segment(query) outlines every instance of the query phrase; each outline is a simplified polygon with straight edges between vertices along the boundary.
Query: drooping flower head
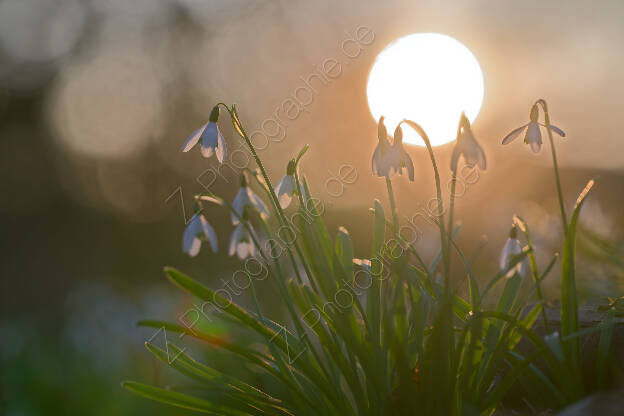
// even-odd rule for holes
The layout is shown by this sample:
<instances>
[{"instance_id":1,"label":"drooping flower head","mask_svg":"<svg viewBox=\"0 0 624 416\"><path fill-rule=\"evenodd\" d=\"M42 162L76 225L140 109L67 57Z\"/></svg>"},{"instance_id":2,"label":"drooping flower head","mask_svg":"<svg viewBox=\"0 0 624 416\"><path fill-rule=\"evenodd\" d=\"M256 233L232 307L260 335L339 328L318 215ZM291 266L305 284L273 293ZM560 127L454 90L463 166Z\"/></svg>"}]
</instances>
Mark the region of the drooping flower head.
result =
<instances>
[{"instance_id":1,"label":"drooping flower head","mask_svg":"<svg viewBox=\"0 0 624 416\"><path fill-rule=\"evenodd\" d=\"M403 168L407 169L409 178L412 182L414 179L414 170L413 163L410 156L405 150L402 143L403 134L400 123L396 128L392 145L388 140L388 136L386 127L384 123L384 116L381 116L378 124L378 144L374 151L372 158L372 171L375 176L390 178L396 174L402 174Z\"/></svg>"},{"instance_id":2,"label":"drooping flower head","mask_svg":"<svg viewBox=\"0 0 624 416\"><path fill-rule=\"evenodd\" d=\"M529 145L531 149L534 153L538 153L541 149L542 141L540 126L546 128L547 126L538 122L539 114L539 109L538 102L534 103L530 112L530 122L512 131L501 141L503 145L507 144L519 137L522 132L526 130L524 138L524 142ZM564 138L565 136L565 132L559 128L551 124L550 125L550 130Z\"/></svg>"},{"instance_id":3,"label":"drooping flower head","mask_svg":"<svg viewBox=\"0 0 624 416\"><path fill-rule=\"evenodd\" d=\"M409 154L404 149L402 140L403 138L403 132L401 127L401 123L398 124L395 130L392 147L392 151L396 152L398 159L398 173L402 175L403 167L407 170L410 181L414 181L414 169L413 162Z\"/></svg>"},{"instance_id":4,"label":"drooping flower head","mask_svg":"<svg viewBox=\"0 0 624 416\"><path fill-rule=\"evenodd\" d=\"M242 218L245 214L246 209L256 209L264 219L268 218L270 214L266 205L248 186L247 180L244 172L241 176L241 186L233 201L232 206L233 210ZM239 224L239 220L233 212L231 215L233 225Z\"/></svg>"},{"instance_id":5,"label":"drooping flower head","mask_svg":"<svg viewBox=\"0 0 624 416\"><path fill-rule=\"evenodd\" d=\"M225 141L218 127L217 123L219 115L219 105L213 107L208 122L191 134L186 140L182 147L182 152L187 152L199 142L200 142L202 155L207 158L215 154L219 162L221 163L225 160L226 154L226 146Z\"/></svg>"},{"instance_id":6,"label":"drooping flower head","mask_svg":"<svg viewBox=\"0 0 624 416\"><path fill-rule=\"evenodd\" d=\"M209 242L213 252L217 253L218 247L217 236L212 226L207 221L201 212L198 210L196 212L188 223L183 233L182 240L182 247L183 251L192 257L196 256L200 250L202 241L207 241Z\"/></svg>"},{"instance_id":7,"label":"drooping flower head","mask_svg":"<svg viewBox=\"0 0 624 416\"><path fill-rule=\"evenodd\" d=\"M472 131L470 122L465 113L462 113L458 127L457 140L452 155L450 165L452 171L456 172L460 156L462 155L467 166L472 167L476 165L482 170L486 170L486 157L484 151L477 141Z\"/></svg>"},{"instance_id":8,"label":"drooping flower head","mask_svg":"<svg viewBox=\"0 0 624 416\"><path fill-rule=\"evenodd\" d=\"M239 223L233 231L229 241L228 254L231 256L236 254L239 259L243 260L250 256L254 256L256 253L256 248L249 231L243 223ZM253 233L253 230L251 225L247 220L247 225Z\"/></svg>"},{"instance_id":9,"label":"drooping flower head","mask_svg":"<svg viewBox=\"0 0 624 416\"><path fill-rule=\"evenodd\" d=\"M296 163L295 159L291 159L288 163L286 171L286 175L278 182L275 188L275 192L278 198L281 208L283 209L287 208L290 204L293 196L297 191L296 181L294 176L296 167Z\"/></svg>"},{"instance_id":10,"label":"drooping flower head","mask_svg":"<svg viewBox=\"0 0 624 416\"><path fill-rule=\"evenodd\" d=\"M505 271L510 265L513 256L518 255L522 252L522 247L517 237L517 229L515 225L510 229L509 237L504 246L501 252L499 260L499 267L500 271ZM513 266L507 273L505 277L509 278L513 277L516 273L521 276L524 276L526 272L526 259L524 259Z\"/></svg>"}]
</instances>

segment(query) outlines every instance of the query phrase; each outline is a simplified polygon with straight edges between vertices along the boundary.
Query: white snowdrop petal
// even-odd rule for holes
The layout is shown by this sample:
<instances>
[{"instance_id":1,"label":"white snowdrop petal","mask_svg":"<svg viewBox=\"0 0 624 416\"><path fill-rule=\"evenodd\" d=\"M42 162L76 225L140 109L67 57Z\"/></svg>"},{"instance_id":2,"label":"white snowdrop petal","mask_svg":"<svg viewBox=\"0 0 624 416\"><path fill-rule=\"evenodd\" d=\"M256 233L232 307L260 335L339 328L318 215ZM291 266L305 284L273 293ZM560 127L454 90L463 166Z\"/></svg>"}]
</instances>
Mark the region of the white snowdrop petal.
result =
<instances>
[{"instance_id":1,"label":"white snowdrop petal","mask_svg":"<svg viewBox=\"0 0 624 416\"><path fill-rule=\"evenodd\" d=\"M199 238L195 237L192 242L191 246L188 252L189 256L194 257L199 253L201 246L201 241Z\"/></svg>"},{"instance_id":2,"label":"white snowdrop petal","mask_svg":"<svg viewBox=\"0 0 624 416\"><path fill-rule=\"evenodd\" d=\"M262 199L255 194L252 190L248 188L248 197L251 202L253 205L260 213L263 218L267 218L271 215L270 214L266 205L262 200Z\"/></svg>"},{"instance_id":3,"label":"white snowdrop petal","mask_svg":"<svg viewBox=\"0 0 624 416\"><path fill-rule=\"evenodd\" d=\"M478 151L477 162L480 169L484 171L487 169L487 160L485 154L485 153L481 147L482 146L479 146Z\"/></svg>"},{"instance_id":4,"label":"white snowdrop petal","mask_svg":"<svg viewBox=\"0 0 624 416\"><path fill-rule=\"evenodd\" d=\"M183 233L182 238L182 248L183 252L190 254L192 248L195 243L194 241L198 234L202 232L201 223L199 219L199 215L195 214L191 219L187 225Z\"/></svg>"},{"instance_id":5,"label":"white snowdrop petal","mask_svg":"<svg viewBox=\"0 0 624 416\"><path fill-rule=\"evenodd\" d=\"M499 259L499 268L502 272L503 271L508 267L511 253L511 249L512 239L508 239L505 244L501 252Z\"/></svg>"},{"instance_id":6,"label":"white snowdrop petal","mask_svg":"<svg viewBox=\"0 0 624 416\"><path fill-rule=\"evenodd\" d=\"M247 187L241 187L239 190L232 203L232 207L235 212L241 217L242 217L244 211L244 207L251 203L250 202L247 190ZM231 213L232 224L235 225L239 224L239 220L234 213Z\"/></svg>"},{"instance_id":7,"label":"white snowdrop petal","mask_svg":"<svg viewBox=\"0 0 624 416\"><path fill-rule=\"evenodd\" d=\"M372 158L371 165L373 175L379 176L383 176L384 175L380 174L379 167L378 167L380 160L380 155L381 151L379 146L378 144L374 151Z\"/></svg>"},{"instance_id":8,"label":"white snowdrop petal","mask_svg":"<svg viewBox=\"0 0 624 416\"><path fill-rule=\"evenodd\" d=\"M206 126L206 124L205 124L191 134L185 141L183 145L181 150L184 152L187 152L196 145L200 138Z\"/></svg>"},{"instance_id":9,"label":"white snowdrop petal","mask_svg":"<svg viewBox=\"0 0 624 416\"><path fill-rule=\"evenodd\" d=\"M279 202L282 209L286 208L291 204L294 187L294 178L290 175L285 175L278 183L275 188L275 191Z\"/></svg>"},{"instance_id":10,"label":"white snowdrop petal","mask_svg":"<svg viewBox=\"0 0 624 416\"><path fill-rule=\"evenodd\" d=\"M504 145L509 143L516 139L520 134L527 126L526 124L512 131L502 140L502 144Z\"/></svg>"},{"instance_id":11,"label":"white snowdrop petal","mask_svg":"<svg viewBox=\"0 0 624 416\"><path fill-rule=\"evenodd\" d=\"M201 148L200 146L202 156L206 158L207 158L211 157L214 153L214 148L210 146L206 146L204 142L202 140L201 144Z\"/></svg>"},{"instance_id":12,"label":"white snowdrop petal","mask_svg":"<svg viewBox=\"0 0 624 416\"><path fill-rule=\"evenodd\" d=\"M217 124L214 122L208 122L201 136L201 140L203 144L207 147L215 148L218 144L218 138L219 132Z\"/></svg>"},{"instance_id":13,"label":"white snowdrop petal","mask_svg":"<svg viewBox=\"0 0 624 416\"><path fill-rule=\"evenodd\" d=\"M242 224L238 224L232 233L228 244L228 255L232 256L233 255L235 254L237 247L238 242L240 238L240 233L241 235L243 225Z\"/></svg>"},{"instance_id":14,"label":"white snowdrop petal","mask_svg":"<svg viewBox=\"0 0 624 416\"><path fill-rule=\"evenodd\" d=\"M217 253L218 249L218 242L217 238L216 233L211 225L207 221L202 215L200 218L203 231L205 237L209 242L211 246L213 252Z\"/></svg>"},{"instance_id":15,"label":"white snowdrop petal","mask_svg":"<svg viewBox=\"0 0 624 416\"><path fill-rule=\"evenodd\" d=\"M279 194L283 192L282 189L284 185L284 181L285 181L288 175L282 177L278 183L276 184L274 189L275 193L279 196Z\"/></svg>"},{"instance_id":16,"label":"white snowdrop petal","mask_svg":"<svg viewBox=\"0 0 624 416\"><path fill-rule=\"evenodd\" d=\"M550 127L552 131L563 137L567 136L566 135L564 131L556 126L555 126L551 124Z\"/></svg>"},{"instance_id":17,"label":"white snowdrop petal","mask_svg":"<svg viewBox=\"0 0 624 416\"><path fill-rule=\"evenodd\" d=\"M414 181L414 167L413 162L409 154L404 150L402 150L403 156L403 160L402 162L405 166L407 170L409 179L410 181Z\"/></svg>"},{"instance_id":18,"label":"white snowdrop petal","mask_svg":"<svg viewBox=\"0 0 624 416\"><path fill-rule=\"evenodd\" d=\"M226 157L227 152L227 148L226 143L223 136L218 128L217 129L218 136L217 141L217 145L215 151L216 156L219 163L223 163Z\"/></svg>"},{"instance_id":19,"label":"white snowdrop petal","mask_svg":"<svg viewBox=\"0 0 624 416\"><path fill-rule=\"evenodd\" d=\"M240 260L243 260L248 257L249 251L249 246L247 243L241 242L237 244L236 251L237 255Z\"/></svg>"},{"instance_id":20,"label":"white snowdrop petal","mask_svg":"<svg viewBox=\"0 0 624 416\"><path fill-rule=\"evenodd\" d=\"M558 127L551 124L550 127L551 131L552 131L561 136L561 137L565 137L566 135L564 131ZM546 129L547 127L545 124L541 123L538 124Z\"/></svg>"},{"instance_id":21,"label":"white snowdrop petal","mask_svg":"<svg viewBox=\"0 0 624 416\"><path fill-rule=\"evenodd\" d=\"M528 124L527 132L525 137L525 141L530 145L531 149L534 153L539 153L542 144L541 133L538 123L532 122Z\"/></svg>"},{"instance_id":22,"label":"white snowdrop petal","mask_svg":"<svg viewBox=\"0 0 624 416\"><path fill-rule=\"evenodd\" d=\"M282 209L285 209L289 206L292 201L292 196L286 193L282 193L282 194L278 196L278 200L280 205Z\"/></svg>"}]
</instances>

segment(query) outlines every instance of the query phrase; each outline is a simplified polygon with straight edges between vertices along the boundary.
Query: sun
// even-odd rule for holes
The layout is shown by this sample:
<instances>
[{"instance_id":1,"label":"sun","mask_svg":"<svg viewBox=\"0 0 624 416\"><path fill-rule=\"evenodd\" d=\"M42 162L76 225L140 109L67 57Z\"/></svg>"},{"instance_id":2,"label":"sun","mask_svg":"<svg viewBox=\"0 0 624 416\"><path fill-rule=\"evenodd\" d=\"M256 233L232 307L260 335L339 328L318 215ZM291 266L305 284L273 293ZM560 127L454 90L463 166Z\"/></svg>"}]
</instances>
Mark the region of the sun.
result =
<instances>
[{"instance_id":1,"label":"sun","mask_svg":"<svg viewBox=\"0 0 624 416\"><path fill-rule=\"evenodd\" d=\"M461 113L465 112L470 121L474 121L480 110L484 94L484 84L483 75L478 62L469 49L456 40L446 35L434 33L416 33L397 39L384 48L377 57L369 73L367 89L367 95L370 112L377 121L383 114L389 132L392 133L399 122L405 118L415 121L424 128L434 146L445 144L456 138L457 126ZM408 127L404 127L404 142L425 146L423 141Z\"/></svg>"}]
</instances>

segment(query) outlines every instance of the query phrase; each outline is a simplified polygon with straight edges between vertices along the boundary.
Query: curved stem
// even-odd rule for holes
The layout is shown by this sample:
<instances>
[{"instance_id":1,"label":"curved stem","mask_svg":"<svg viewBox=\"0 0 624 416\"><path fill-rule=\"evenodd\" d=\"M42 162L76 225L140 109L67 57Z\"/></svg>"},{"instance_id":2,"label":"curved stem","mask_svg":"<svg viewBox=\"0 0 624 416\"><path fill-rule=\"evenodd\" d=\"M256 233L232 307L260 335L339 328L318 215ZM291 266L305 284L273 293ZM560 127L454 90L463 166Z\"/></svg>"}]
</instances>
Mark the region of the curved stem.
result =
<instances>
[{"instance_id":1,"label":"curved stem","mask_svg":"<svg viewBox=\"0 0 624 416\"><path fill-rule=\"evenodd\" d=\"M276 195L267 173L259 157L244 128L233 111L225 104L221 102L217 104L225 107L238 128L237 129L247 145L252 154L253 157L260 170L266 185L266 189L270 197L278 218L280 225L286 227L292 235L296 234L288 221ZM313 278L299 246L295 240L293 244L309 279L311 281ZM288 251L292 254L289 247L287 247Z\"/></svg>"},{"instance_id":2,"label":"curved stem","mask_svg":"<svg viewBox=\"0 0 624 416\"><path fill-rule=\"evenodd\" d=\"M433 166L436 188L438 207L438 217L442 254L444 266L444 278L445 284L443 297L439 314L439 324L442 329L432 338L438 342L442 349L434 354L432 365L440 365L437 370L446 387L444 392L441 392L441 397L453 397L455 389L454 370L456 364L454 360L455 348L453 335L452 308L452 295L450 277L450 241L447 237L445 229L444 211L439 171L430 140L422 127L413 121L404 119L403 121L415 130L421 137L425 143ZM444 414L448 414L452 412L450 403L439 404L433 405ZM434 370L428 368L427 372Z\"/></svg>"},{"instance_id":3,"label":"curved stem","mask_svg":"<svg viewBox=\"0 0 624 416\"><path fill-rule=\"evenodd\" d=\"M442 251L444 262L445 283L450 292L450 267L448 246L449 246L445 229L444 213L444 209L442 197L440 176L435 157L430 140L422 127L418 124L410 120L402 120L415 130L422 138L426 145L433 168L436 186L438 209L438 217L441 241Z\"/></svg>"},{"instance_id":4,"label":"curved stem","mask_svg":"<svg viewBox=\"0 0 624 416\"><path fill-rule=\"evenodd\" d=\"M555 146L552 134L550 120L547 103L544 99L540 99L535 102L541 106L544 113L544 120L550 144L556 183L562 222L563 224L564 235L567 235L567 216L565 210L565 205L562 190L558 165L556 154Z\"/></svg>"},{"instance_id":5,"label":"curved stem","mask_svg":"<svg viewBox=\"0 0 624 416\"><path fill-rule=\"evenodd\" d=\"M307 207L303 198L302 187L300 183L298 173L295 169L294 175L297 187L297 192L300 205L300 210L307 214ZM311 285L317 293L321 293L318 286L316 281L311 272L308 268L307 262L302 262L304 266L307 275L308 275ZM299 256L303 256L298 251Z\"/></svg>"}]
</instances>

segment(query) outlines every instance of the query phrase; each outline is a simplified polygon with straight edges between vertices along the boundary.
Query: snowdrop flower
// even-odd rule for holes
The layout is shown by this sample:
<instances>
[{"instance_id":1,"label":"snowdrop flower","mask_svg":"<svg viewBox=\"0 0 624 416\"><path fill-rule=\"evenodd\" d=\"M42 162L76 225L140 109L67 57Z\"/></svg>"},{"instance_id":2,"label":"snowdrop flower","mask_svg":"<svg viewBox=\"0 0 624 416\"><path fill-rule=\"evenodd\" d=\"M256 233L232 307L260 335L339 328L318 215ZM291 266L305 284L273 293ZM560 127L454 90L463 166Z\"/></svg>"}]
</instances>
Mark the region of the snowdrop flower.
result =
<instances>
[{"instance_id":1,"label":"snowdrop flower","mask_svg":"<svg viewBox=\"0 0 624 416\"><path fill-rule=\"evenodd\" d=\"M194 214L183 233L182 240L182 247L183 251L192 257L196 256L200 249L202 240L207 240L210 244L213 252L217 252L218 248L217 237L215 232L211 225L207 221L202 214L198 212L199 213Z\"/></svg>"},{"instance_id":2,"label":"snowdrop flower","mask_svg":"<svg viewBox=\"0 0 624 416\"><path fill-rule=\"evenodd\" d=\"M499 265L500 270L503 271L509 267L512 256L520 254L522 251L522 247L517 238L517 230L515 226L513 226L510 231L508 239L500 254ZM526 271L526 259L524 259L518 263L511 269L510 269L506 275L507 279L513 277L516 273L521 276L524 276Z\"/></svg>"},{"instance_id":3,"label":"snowdrop flower","mask_svg":"<svg viewBox=\"0 0 624 416\"><path fill-rule=\"evenodd\" d=\"M402 131L400 123L395 130L394 139L391 145L386 137L388 137L387 130L384 123L384 116L381 116L378 125L378 144L373 154L372 161L372 171L375 176L390 178L396 174L402 174L403 168L407 169L409 178L412 182L414 179L414 170L413 163L410 156L403 147L402 140Z\"/></svg>"},{"instance_id":4,"label":"snowdrop flower","mask_svg":"<svg viewBox=\"0 0 624 416\"><path fill-rule=\"evenodd\" d=\"M471 129L470 122L464 112L462 113L459 124L457 141L453 150L451 161L451 171L456 172L459 159L462 155L467 166L471 167L478 165L481 170L486 170L486 157L484 151L475 138Z\"/></svg>"},{"instance_id":5,"label":"snowdrop flower","mask_svg":"<svg viewBox=\"0 0 624 416\"><path fill-rule=\"evenodd\" d=\"M243 260L249 256L254 256L256 252L256 248L248 230L242 223L239 223L234 230L230 238L229 243L228 254L231 256L236 254L240 260ZM252 229L250 224L248 222L249 229Z\"/></svg>"},{"instance_id":6,"label":"snowdrop flower","mask_svg":"<svg viewBox=\"0 0 624 416\"><path fill-rule=\"evenodd\" d=\"M372 158L372 169L373 175L390 177L394 175L396 172L390 170L391 166L385 162L386 156L390 150L391 146L387 139L387 130L384 123L384 116L381 116L378 123L378 143L374 151Z\"/></svg>"},{"instance_id":7,"label":"snowdrop flower","mask_svg":"<svg viewBox=\"0 0 624 416\"><path fill-rule=\"evenodd\" d=\"M288 207L292 200L293 194L297 193L296 188L296 181L294 175L296 166L295 165L295 161L294 159L288 162L286 174L277 184L275 188L275 192L278 198L281 208L284 209Z\"/></svg>"},{"instance_id":8,"label":"snowdrop flower","mask_svg":"<svg viewBox=\"0 0 624 416\"><path fill-rule=\"evenodd\" d=\"M226 146L225 141L216 123L219 116L219 107L217 104L212 110L208 122L191 134L186 140L182 147L182 152L187 152L199 142L201 142L201 152L203 156L207 158L215 154L219 162L222 164L226 156Z\"/></svg>"},{"instance_id":9,"label":"snowdrop flower","mask_svg":"<svg viewBox=\"0 0 624 416\"><path fill-rule=\"evenodd\" d=\"M244 214L247 207L256 209L264 219L265 218L269 217L269 212L267 207L263 201L247 186L247 181L244 173L241 177L241 186L232 204L233 210L237 213L239 217L243 217ZM239 220L233 212L231 215L233 225L239 224Z\"/></svg>"},{"instance_id":10,"label":"snowdrop flower","mask_svg":"<svg viewBox=\"0 0 624 416\"><path fill-rule=\"evenodd\" d=\"M503 139L502 144L504 145L514 141L526 128L526 133L524 138L524 142L530 145L531 149L534 153L538 153L541 149L542 141L540 126L547 128L544 124L538 122L539 110L538 105L534 103L530 113L530 122L512 131ZM559 128L551 124L550 127L551 131L556 133L562 137L565 137L565 133Z\"/></svg>"}]
</instances>

